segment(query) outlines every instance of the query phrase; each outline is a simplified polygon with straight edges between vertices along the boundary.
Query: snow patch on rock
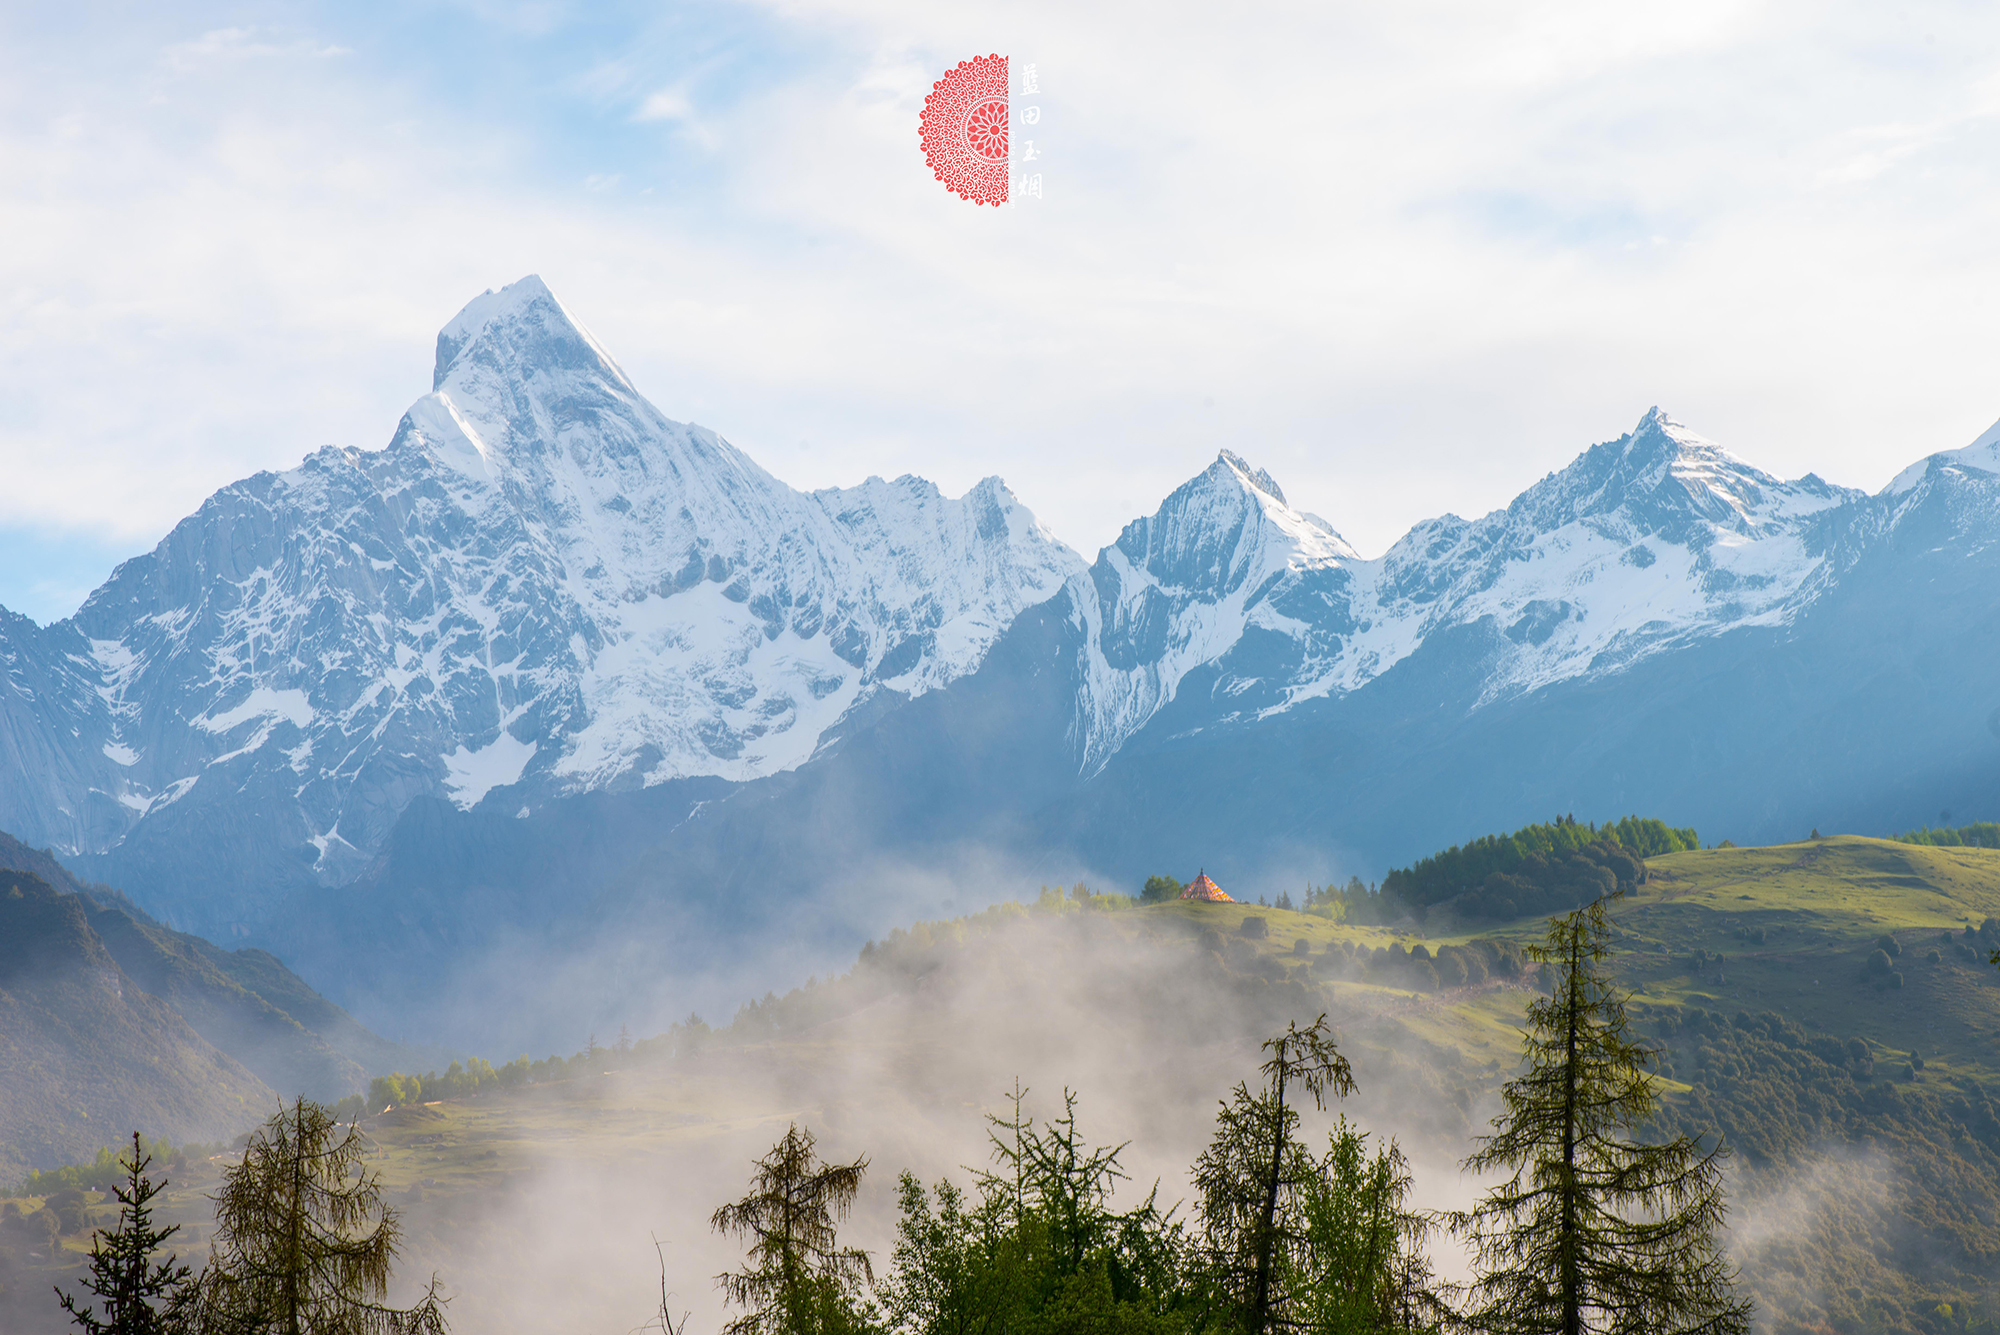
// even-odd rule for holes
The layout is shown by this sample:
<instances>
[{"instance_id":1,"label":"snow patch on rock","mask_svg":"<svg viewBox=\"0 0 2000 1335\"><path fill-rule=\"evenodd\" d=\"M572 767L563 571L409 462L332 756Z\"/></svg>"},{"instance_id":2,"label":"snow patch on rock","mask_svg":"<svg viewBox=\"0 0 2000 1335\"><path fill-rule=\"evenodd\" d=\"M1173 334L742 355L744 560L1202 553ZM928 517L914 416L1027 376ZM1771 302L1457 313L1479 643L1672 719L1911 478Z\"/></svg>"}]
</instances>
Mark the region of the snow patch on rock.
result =
<instances>
[{"instance_id":1,"label":"snow patch on rock","mask_svg":"<svg viewBox=\"0 0 2000 1335\"><path fill-rule=\"evenodd\" d=\"M442 758L447 774L444 787L453 802L465 810L475 806L494 788L516 784L539 748L537 743L520 741L503 731L491 742L475 751L461 745ZM317 843L323 856L327 848L323 838Z\"/></svg>"}]
</instances>

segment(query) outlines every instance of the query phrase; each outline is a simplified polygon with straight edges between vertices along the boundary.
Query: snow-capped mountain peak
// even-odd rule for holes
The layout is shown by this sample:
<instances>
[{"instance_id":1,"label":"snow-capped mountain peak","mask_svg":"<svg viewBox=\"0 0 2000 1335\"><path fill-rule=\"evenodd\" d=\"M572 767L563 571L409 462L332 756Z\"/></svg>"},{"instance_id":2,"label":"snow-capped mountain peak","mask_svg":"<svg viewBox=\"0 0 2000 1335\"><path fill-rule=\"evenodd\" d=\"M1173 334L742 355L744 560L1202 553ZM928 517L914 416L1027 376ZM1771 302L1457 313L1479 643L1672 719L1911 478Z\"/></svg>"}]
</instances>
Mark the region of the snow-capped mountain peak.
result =
<instances>
[{"instance_id":1,"label":"snow-capped mountain peak","mask_svg":"<svg viewBox=\"0 0 2000 1335\"><path fill-rule=\"evenodd\" d=\"M1408 657L1442 629L1491 625L1486 699L1499 699L1558 680L1618 669L1673 644L1738 625L1782 623L1810 600L1844 554L1837 516L1862 497L1809 476L1789 483L1757 469L1655 407L1625 436L1593 447L1498 511L1471 522L1448 517L1419 524L1379 559L1365 562L1327 524L1292 508L1269 476L1227 452L1102 553L1079 600L1089 640L1078 726L1086 770L1102 763L1179 695L1189 673L1207 667L1212 721L1250 720L1358 689Z\"/></svg>"},{"instance_id":2,"label":"snow-capped mountain peak","mask_svg":"<svg viewBox=\"0 0 2000 1335\"><path fill-rule=\"evenodd\" d=\"M1163 588L1194 590L1211 589L1224 595L1275 571L1358 559L1353 549L1324 521L1291 508L1276 480L1225 449L1208 468L1170 494L1155 514L1126 525L1112 551L1134 568L1144 570Z\"/></svg>"},{"instance_id":3,"label":"snow-capped mountain peak","mask_svg":"<svg viewBox=\"0 0 2000 1335\"><path fill-rule=\"evenodd\" d=\"M1673 643L1739 625L1781 623L1812 598L1843 553L1838 516L1863 496L1812 477L1786 482L1745 462L1655 407L1627 435L1587 450L1571 464L1532 487L1507 508L1450 532L1417 531L1391 549L1372 572L1370 620L1378 627L1405 625L1393 642L1413 646L1440 626L1492 621L1505 643L1490 671L1486 699L1532 690L1558 679L1617 669ZM1385 648L1378 661L1386 667L1395 657Z\"/></svg>"},{"instance_id":4,"label":"snow-capped mountain peak","mask_svg":"<svg viewBox=\"0 0 2000 1335\"><path fill-rule=\"evenodd\" d=\"M1751 465L1654 406L1624 437L1591 448L1567 467L1522 494L1508 509L1542 531L1571 522L1591 523L1638 536L1657 533L1684 542L1701 529L1726 530L1745 535L1773 532L1790 519L1841 503L1853 494L1810 477L1789 484Z\"/></svg>"},{"instance_id":5,"label":"snow-capped mountain peak","mask_svg":"<svg viewBox=\"0 0 2000 1335\"><path fill-rule=\"evenodd\" d=\"M1232 472L1247 486L1272 498L1281 504L1285 504L1285 497L1281 488L1267 472L1250 464L1240 456L1227 449L1221 449L1218 454L1217 463L1212 468L1224 468Z\"/></svg>"},{"instance_id":6,"label":"snow-capped mountain peak","mask_svg":"<svg viewBox=\"0 0 2000 1335\"><path fill-rule=\"evenodd\" d=\"M1095 770L1175 696L1184 677L1198 666L1217 664L1247 687L1259 669L1237 645L1298 639L1308 662L1336 654L1350 627L1347 615L1349 568L1359 556L1325 521L1293 509L1271 475L1225 449L1212 465L1169 495L1155 514L1127 525L1114 545L1103 549L1088 578L1071 581L1087 636L1076 740L1085 770Z\"/></svg>"},{"instance_id":7,"label":"snow-capped mountain peak","mask_svg":"<svg viewBox=\"0 0 2000 1335\"><path fill-rule=\"evenodd\" d=\"M525 807L559 794L705 774L744 781L804 763L849 710L886 690L914 696L970 672L1023 609L1054 595L1083 564L992 478L956 500L916 477L806 494L785 486L712 431L662 416L538 278L479 296L440 332L433 390L410 407L386 450L320 449L290 472L261 474L220 490L151 554L127 563L79 614L62 662L90 719L59 725L91 741L67 812L97 808L93 819L60 815L31 829L69 852L98 853L140 825L206 804L252 801L274 886L305 867L322 883L351 878L412 798L431 793L470 807L503 787Z\"/></svg>"},{"instance_id":8,"label":"snow-capped mountain peak","mask_svg":"<svg viewBox=\"0 0 2000 1335\"><path fill-rule=\"evenodd\" d=\"M469 302L438 334L432 389L446 389L454 370L470 375L478 365L505 372L535 367L590 365L593 372L613 379L629 390L630 383L609 355L537 275L530 275L497 290L491 289Z\"/></svg>"}]
</instances>

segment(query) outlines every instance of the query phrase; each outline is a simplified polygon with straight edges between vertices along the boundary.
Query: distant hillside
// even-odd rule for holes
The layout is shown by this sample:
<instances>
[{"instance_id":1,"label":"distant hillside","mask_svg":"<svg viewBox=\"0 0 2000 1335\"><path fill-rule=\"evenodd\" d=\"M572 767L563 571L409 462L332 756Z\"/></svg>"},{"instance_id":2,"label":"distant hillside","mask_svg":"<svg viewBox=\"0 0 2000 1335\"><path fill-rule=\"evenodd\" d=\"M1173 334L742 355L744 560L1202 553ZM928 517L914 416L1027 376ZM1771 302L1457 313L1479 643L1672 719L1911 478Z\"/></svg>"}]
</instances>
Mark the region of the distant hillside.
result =
<instances>
[{"instance_id":1,"label":"distant hillside","mask_svg":"<svg viewBox=\"0 0 2000 1335\"><path fill-rule=\"evenodd\" d=\"M56 890L31 874L0 870L0 1128L0 1181L17 1179L27 1169L72 1161L137 1129L177 1141L227 1140L263 1116L279 1098L270 1086L204 1039L176 1009L133 983L92 927L89 900Z\"/></svg>"},{"instance_id":2,"label":"distant hillside","mask_svg":"<svg viewBox=\"0 0 2000 1335\"><path fill-rule=\"evenodd\" d=\"M2000 937L2000 851L1840 837L1774 847L1678 851L1647 859L1645 879L1617 901L1614 976L1633 992L1632 1016L1661 1053L1666 1129L1721 1135L1735 1150L1734 1245L1761 1310L1760 1329L1778 1334L1993 1330L2000 1294L2000 975L1985 960ZM1190 941L1206 966L1169 968L1140 994L1145 1027L1110 1005L1090 1017L1142 1051L1122 1055L1127 1067L1175 1063L1174 1049L1214 1026L1191 1012L1216 1005L1265 1023L1329 1011L1342 1028L1364 1093L1352 1103L1372 1125L1404 1137L1435 1163L1464 1154L1499 1083L1518 1061L1518 1018L1528 995L1516 953L1545 929L1539 915L1467 924L1447 911L1377 927L1247 904L1170 903L1142 908L1115 896L1070 901L1071 939L1025 944L1008 912L916 927L866 951L854 975L750 1006L717 1038L724 1044L811 1037L841 1016L878 1017L897 993L924 1008L942 1008L948 980L1019 968L1030 956L1046 978L1104 970L1117 942ZM1017 1018L1027 1032L1075 1022L1076 1016L1027 1013ZM943 1014L927 1022L946 1035L955 1022ZM1121 1099L1147 1097L1125 1077ZM1094 1094L1089 1072L1072 1077Z\"/></svg>"},{"instance_id":3,"label":"distant hillside","mask_svg":"<svg viewBox=\"0 0 2000 1335\"><path fill-rule=\"evenodd\" d=\"M90 925L124 973L140 987L174 1007L198 1034L237 1060L275 1089L333 1101L364 1086L369 1076L417 1058L409 1049L373 1034L291 972L280 960L262 949L223 950L205 939L165 927L113 887L84 882L59 864L49 851L33 849L0 831L0 869L31 873L54 889L86 900Z\"/></svg>"},{"instance_id":4,"label":"distant hillside","mask_svg":"<svg viewBox=\"0 0 2000 1335\"><path fill-rule=\"evenodd\" d=\"M1777 1334L1992 1330L2000 1297L2000 976L1984 958L2000 937L2000 851L1844 837L1762 848L1677 851L1647 860L1645 879L1617 901L1614 976L1633 992L1632 1016L1660 1053L1665 1129L1720 1135L1734 1148L1733 1244L1761 1312L1759 1329ZM1089 1108L1107 1100L1143 1118L1102 1128L1116 1138L1213 1107L1200 1073L1231 1042L1248 1052L1271 1026L1327 1010L1340 1028L1362 1090L1341 1108L1412 1146L1435 1193L1463 1192L1451 1163L1466 1152L1518 1056L1520 1012L1537 981L1519 953L1544 930L1539 916L1456 925L1447 911L1377 927L1246 903L1136 905L1122 896L1054 895L958 920L916 925L866 949L852 974L748 1005L725 1030L691 1027L599 1061L631 1071L664 1058L680 1079L711 1077L731 1051L745 1072L717 1105L756 1109L755 1082L773 1081L787 1103L812 1106L816 1070L867 1070L872 1059L911 1088L831 1095L816 1116L845 1130L844 1149L887 1153L918 1138L877 1109L886 1097L929 1101L938 1116L959 1116L1023 1071L1043 1090L1073 1083ZM522 1143L544 1113L487 1113L495 1145Z\"/></svg>"},{"instance_id":5,"label":"distant hillside","mask_svg":"<svg viewBox=\"0 0 2000 1335\"><path fill-rule=\"evenodd\" d=\"M363 1090L371 1076L428 1056L373 1035L262 949L227 950L162 925L112 887L81 882L47 853L0 832L0 837L0 1028L0 1180L72 1160L137 1129L177 1141L227 1139L263 1115L279 1097L301 1094L329 1101Z\"/></svg>"}]
</instances>

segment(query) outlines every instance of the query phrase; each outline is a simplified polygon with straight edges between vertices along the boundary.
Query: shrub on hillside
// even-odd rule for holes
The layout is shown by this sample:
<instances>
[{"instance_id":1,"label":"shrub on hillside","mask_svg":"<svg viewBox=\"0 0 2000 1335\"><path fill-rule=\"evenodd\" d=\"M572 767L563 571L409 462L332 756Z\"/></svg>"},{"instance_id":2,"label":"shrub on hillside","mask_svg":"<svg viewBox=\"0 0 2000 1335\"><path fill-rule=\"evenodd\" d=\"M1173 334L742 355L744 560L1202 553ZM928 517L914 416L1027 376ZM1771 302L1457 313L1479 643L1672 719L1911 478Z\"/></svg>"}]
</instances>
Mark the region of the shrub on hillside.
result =
<instances>
[{"instance_id":1,"label":"shrub on hillside","mask_svg":"<svg viewBox=\"0 0 2000 1335\"><path fill-rule=\"evenodd\" d=\"M1464 986L1469 979L1463 952L1449 946L1440 949L1433 963L1441 986L1448 987Z\"/></svg>"},{"instance_id":2,"label":"shrub on hillside","mask_svg":"<svg viewBox=\"0 0 2000 1335\"><path fill-rule=\"evenodd\" d=\"M45 1200L44 1208L58 1224L62 1235L72 1235L82 1232L87 1225L86 1201L81 1191L72 1188L59 1191Z\"/></svg>"},{"instance_id":3,"label":"shrub on hillside","mask_svg":"<svg viewBox=\"0 0 2000 1335\"><path fill-rule=\"evenodd\" d=\"M61 1228L54 1212L46 1208L23 1214L17 1208L12 1208L5 1218L0 1220L0 1255L9 1252L41 1252L45 1255L59 1243Z\"/></svg>"}]
</instances>

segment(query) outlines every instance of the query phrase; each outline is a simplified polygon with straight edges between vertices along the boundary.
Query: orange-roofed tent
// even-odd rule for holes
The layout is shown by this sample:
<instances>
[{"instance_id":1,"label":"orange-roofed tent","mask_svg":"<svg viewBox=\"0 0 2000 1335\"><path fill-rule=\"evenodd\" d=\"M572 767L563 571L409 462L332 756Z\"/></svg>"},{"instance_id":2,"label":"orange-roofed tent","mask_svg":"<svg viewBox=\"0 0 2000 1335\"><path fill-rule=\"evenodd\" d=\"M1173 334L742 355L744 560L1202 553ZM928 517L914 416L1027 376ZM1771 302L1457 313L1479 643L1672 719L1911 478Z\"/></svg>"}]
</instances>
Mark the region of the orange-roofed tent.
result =
<instances>
[{"instance_id":1,"label":"orange-roofed tent","mask_svg":"<svg viewBox=\"0 0 2000 1335\"><path fill-rule=\"evenodd\" d=\"M1179 897L1184 900L1194 900L1208 902L1236 902L1228 895L1211 879L1207 877L1204 870L1198 874L1197 878L1186 886Z\"/></svg>"}]
</instances>

